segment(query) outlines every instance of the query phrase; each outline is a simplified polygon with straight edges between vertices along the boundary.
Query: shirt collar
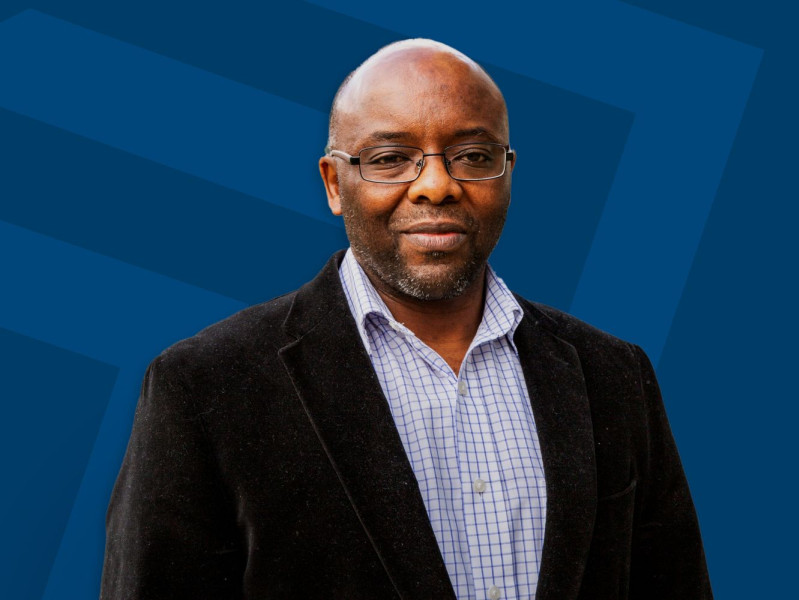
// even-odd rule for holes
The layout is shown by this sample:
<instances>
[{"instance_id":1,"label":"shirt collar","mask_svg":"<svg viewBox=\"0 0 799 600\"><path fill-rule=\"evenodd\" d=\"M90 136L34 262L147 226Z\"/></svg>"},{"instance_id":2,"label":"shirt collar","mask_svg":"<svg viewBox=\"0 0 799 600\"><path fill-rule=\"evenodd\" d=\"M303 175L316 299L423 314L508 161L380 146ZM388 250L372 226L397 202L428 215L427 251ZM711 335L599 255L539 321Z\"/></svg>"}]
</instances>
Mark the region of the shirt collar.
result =
<instances>
[{"instance_id":1,"label":"shirt collar","mask_svg":"<svg viewBox=\"0 0 799 600\"><path fill-rule=\"evenodd\" d=\"M393 329L403 329L407 333L412 333L397 322L355 258L351 249L348 249L339 269L339 273L343 289L365 347L371 355L371 347L367 327L370 322L369 315L376 315L384 318ZM486 297L482 320L469 350L479 344L506 336L514 350L513 335L523 316L523 310L502 279L498 277L489 264L487 269L486 288Z\"/></svg>"},{"instance_id":2,"label":"shirt collar","mask_svg":"<svg viewBox=\"0 0 799 600\"><path fill-rule=\"evenodd\" d=\"M523 310L518 302L503 280L497 276L493 269L488 264L486 276L486 296L482 320L471 346L473 347L479 344L506 336L515 352L516 348L513 342L513 335L523 317Z\"/></svg>"},{"instance_id":3,"label":"shirt collar","mask_svg":"<svg viewBox=\"0 0 799 600\"><path fill-rule=\"evenodd\" d=\"M392 315L358 262L357 262L350 247L346 253L339 269L339 273L345 295L354 318L365 347L371 353L371 347L367 330L367 318L373 314L382 316L390 323L396 323Z\"/></svg>"}]
</instances>

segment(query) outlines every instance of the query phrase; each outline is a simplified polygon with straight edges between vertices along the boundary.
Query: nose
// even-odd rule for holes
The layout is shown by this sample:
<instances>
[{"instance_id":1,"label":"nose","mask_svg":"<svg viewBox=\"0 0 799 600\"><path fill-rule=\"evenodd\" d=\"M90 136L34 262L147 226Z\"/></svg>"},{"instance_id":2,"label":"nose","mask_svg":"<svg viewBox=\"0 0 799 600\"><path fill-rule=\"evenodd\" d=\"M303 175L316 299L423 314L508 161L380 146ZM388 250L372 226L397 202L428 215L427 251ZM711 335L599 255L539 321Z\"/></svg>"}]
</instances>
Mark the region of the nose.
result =
<instances>
[{"instance_id":1,"label":"nose","mask_svg":"<svg viewBox=\"0 0 799 600\"><path fill-rule=\"evenodd\" d=\"M422 159L421 171L418 178L412 182L409 188L409 196L412 202L428 202L435 204L458 201L462 193L462 188L459 182L453 179L447 170L444 162L446 158L441 154L425 154Z\"/></svg>"}]
</instances>

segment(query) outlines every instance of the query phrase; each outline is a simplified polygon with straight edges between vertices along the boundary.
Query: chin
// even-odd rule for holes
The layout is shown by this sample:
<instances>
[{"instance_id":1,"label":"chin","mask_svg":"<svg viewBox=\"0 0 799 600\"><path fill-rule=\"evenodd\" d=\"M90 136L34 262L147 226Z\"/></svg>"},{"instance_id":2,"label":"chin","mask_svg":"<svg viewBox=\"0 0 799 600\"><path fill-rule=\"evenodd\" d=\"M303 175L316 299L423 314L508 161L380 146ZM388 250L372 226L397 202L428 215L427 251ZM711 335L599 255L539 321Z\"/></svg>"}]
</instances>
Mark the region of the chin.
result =
<instances>
[{"instance_id":1,"label":"chin","mask_svg":"<svg viewBox=\"0 0 799 600\"><path fill-rule=\"evenodd\" d=\"M463 294L466 290L475 280L482 269L471 263L457 269L442 269L443 265L415 268L405 268L403 273L391 273L390 278L386 283L396 290L415 299L428 301L453 299Z\"/></svg>"},{"instance_id":2,"label":"chin","mask_svg":"<svg viewBox=\"0 0 799 600\"><path fill-rule=\"evenodd\" d=\"M395 248L388 251L378 252L355 240L350 240L353 250L361 265L374 280L379 280L385 288L403 296L424 301L447 300L461 296L483 271L486 262L473 252L464 256L456 256L448 252L439 252L425 253L425 257L420 264L415 262L419 257L408 258Z\"/></svg>"}]
</instances>

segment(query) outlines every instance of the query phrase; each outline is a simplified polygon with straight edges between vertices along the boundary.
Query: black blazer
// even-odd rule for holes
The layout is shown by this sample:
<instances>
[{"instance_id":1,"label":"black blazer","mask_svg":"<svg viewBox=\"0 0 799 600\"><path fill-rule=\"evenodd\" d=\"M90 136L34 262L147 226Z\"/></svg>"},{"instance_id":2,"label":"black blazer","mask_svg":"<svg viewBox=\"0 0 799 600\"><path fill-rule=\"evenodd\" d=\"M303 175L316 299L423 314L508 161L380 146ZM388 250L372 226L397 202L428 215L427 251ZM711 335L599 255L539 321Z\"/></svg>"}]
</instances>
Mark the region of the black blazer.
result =
<instances>
[{"instance_id":1,"label":"black blazer","mask_svg":"<svg viewBox=\"0 0 799 600\"><path fill-rule=\"evenodd\" d=\"M102 595L103 599L364 598L438 599L455 597L415 479L385 399L351 315L338 276L339 252L315 279L296 292L242 311L167 349L148 367L127 452L109 504ZM705 599L711 594L696 517L651 366L641 350L556 310L518 298L526 314L513 337L521 357L543 455L548 501L538 600L609 599Z\"/></svg>"}]
</instances>

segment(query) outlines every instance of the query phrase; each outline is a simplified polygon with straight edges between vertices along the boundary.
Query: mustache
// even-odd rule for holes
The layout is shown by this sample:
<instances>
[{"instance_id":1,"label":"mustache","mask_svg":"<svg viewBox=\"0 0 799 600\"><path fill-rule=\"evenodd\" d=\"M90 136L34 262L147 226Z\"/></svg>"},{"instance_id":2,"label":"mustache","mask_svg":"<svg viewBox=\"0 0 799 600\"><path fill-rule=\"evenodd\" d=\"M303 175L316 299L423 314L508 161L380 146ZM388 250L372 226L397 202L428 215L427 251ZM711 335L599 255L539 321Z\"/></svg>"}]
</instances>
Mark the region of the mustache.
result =
<instances>
[{"instance_id":1,"label":"mustache","mask_svg":"<svg viewBox=\"0 0 799 600\"><path fill-rule=\"evenodd\" d=\"M454 209L436 209L432 210L426 208L412 214L399 216L393 215L388 224L391 229L397 231L407 229L415 225L423 222L428 223L444 222L456 224L460 228L466 231L474 231L478 229L476 221L470 214Z\"/></svg>"}]
</instances>

